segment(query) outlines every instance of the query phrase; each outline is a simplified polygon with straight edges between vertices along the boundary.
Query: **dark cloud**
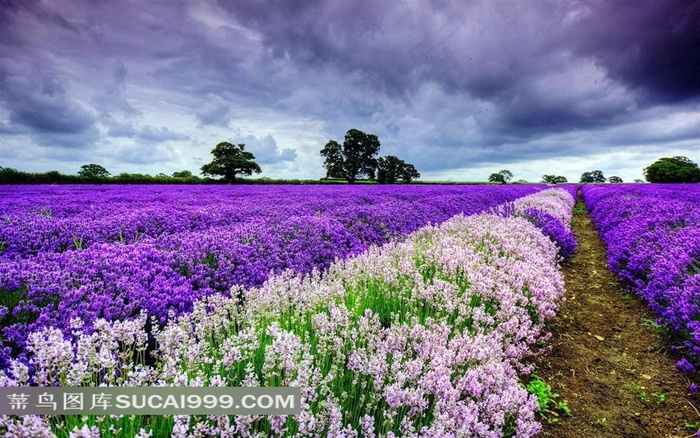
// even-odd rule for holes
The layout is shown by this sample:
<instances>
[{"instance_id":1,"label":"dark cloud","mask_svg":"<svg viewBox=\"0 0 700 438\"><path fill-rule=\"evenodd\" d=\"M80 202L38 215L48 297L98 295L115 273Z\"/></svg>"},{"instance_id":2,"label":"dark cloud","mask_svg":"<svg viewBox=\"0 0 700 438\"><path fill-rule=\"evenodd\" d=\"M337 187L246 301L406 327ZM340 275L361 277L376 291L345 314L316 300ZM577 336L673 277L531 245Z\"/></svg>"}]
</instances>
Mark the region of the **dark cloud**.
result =
<instances>
[{"instance_id":1,"label":"dark cloud","mask_svg":"<svg viewBox=\"0 0 700 438\"><path fill-rule=\"evenodd\" d=\"M668 2L503 2L413 3L409 5L398 2L287 2L283 8L273 2L223 2L235 17L260 32L271 54L279 58L289 58L298 64L314 66L330 65L346 74L361 71L363 80L356 86L368 86L392 96L412 94L420 83L435 82L451 93L469 98L496 102L503 113L501 129L520 136L523 126L535 135L552 130L578 129L607 124L613 118L626 115L630 107L628 97L622 103L600 98L597 108L588 90L582 90L583 95L556 102L550 96L563 91L564 86L533 90L532 82L567 67L563 63L582 61L567 55L575 52L587 57L602 67L609 78L601 77L598 96L616 84L659 99L688 99L700 93L700 2L681 1ZM577 102L580 96L587 100L586 108Z\"/></svg>"},{"instance_id":2,"label":"dark cloud","mask_svg":"<svg viewBox=\"0 0 700 438\"><path fill-rule=\"evenodd\" d=\"M27 134L38 144L48 146L70 148L86 148L92 146L99 137L99 131L96 126L96 117L88 107L69 92L65 81L50 71L34 66L21 70L0 66L0 101L7 117L7 124L1 130L13 134Z\"/></svg>"},{"instance_id":3,"label":"dark cloud","mask_svg":"<svg viewBox=\"0 0 700 438\"><path fill-rule=\"evenodd\" d=\"M2 91L2 97L9 112L9 118L12 123L24 126L36 132L44 134L59 133L74 134L83 132L94 126L95 116L82 104L72 99L67 93L63 84L56 78L36 72L36 76L31 75L13 76L8 75L3 77L0 87Z\"/></svg>"},{"instance_id":4,"label":"dark cloud","mask_svg":"<svg viewBox=\"0 0 700 438\"><path fill-rule=\"evenodd\" d=\"M587 56L591 56L607 69L611 77L635 89L640 89L649 100L666 102L683 101L700 97L700 2L691 0L671 0L660 2L652 0L635 1L631 0L623 0L611 2L587 2L580 18L571 29L574 49Z\"/></svg>"},{"instance_id":5,"label":"dark cloud","mask_svg":"<svg viewBox=\"0 0 700 438\"><path fill-rule=\"evenodd\" d=\"M290 59L297 63L310 66L329 65L346 73L360 71L378 88L392 94L405 94L422 81L435 81L454 91L464 91L478 97L491 97L511 88L525 75L548 68L547 56L541 45L548 36L543 30L544 25L558 34L557 23L566 12L566 8L536 3L474 2L439 3L419 2L408 4L397 2L287 2L284 7L273 1L221 2L236 19L259 32L271 56Z\"/></svg>"},{"instance_id":6,"label":"dark cloud","mask_svg":"<svg viewBox=\"0 0 700 438\"><path fill-rule=\"evenodd\" d=\"M70 149L73 153L84 152L88 152L95 147L96 143L100 140L101 136L99 129L96 126L92 125L83 130L76 133L57 132L41 134L35 132L31 134L31 137L36 144L51 148L61 148ZM72 156L70 155L61 155L64 156Z\"/></svg>"}]
</instances>

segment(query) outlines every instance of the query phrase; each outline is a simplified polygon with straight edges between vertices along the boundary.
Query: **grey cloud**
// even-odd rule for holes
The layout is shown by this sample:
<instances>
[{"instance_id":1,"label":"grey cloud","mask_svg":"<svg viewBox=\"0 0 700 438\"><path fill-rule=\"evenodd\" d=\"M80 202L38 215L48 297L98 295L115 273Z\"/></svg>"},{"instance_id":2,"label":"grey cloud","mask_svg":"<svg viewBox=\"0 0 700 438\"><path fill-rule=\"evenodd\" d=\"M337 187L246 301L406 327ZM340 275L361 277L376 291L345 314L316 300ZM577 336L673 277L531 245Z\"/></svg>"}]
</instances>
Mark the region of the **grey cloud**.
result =
<instances>
[{"instance_id":1,"label":"grey cloud","mask_svg":"<svg viewBox=\"0 0 700 438\"><path fill-rule=\"evenodd\" d=\"M19 76L9 77L4 81L2 97L5 101L10 114L10 121L41 133L63 133L72 134L84 132L94 125L96 117L82 104L72 99L67 93L62 83L55 78L45 75L41 75L37 77Z\"/></svg>"},{"instance_id":2,"label":"grey cloud","mask_svg":"<svg viewBox=\"0 0 700 438\"><path fill-rule=\"evenodd\" d=\"M601 92L592 97L588 90L558 102L548 97L563 91L560 87L533 93L531 83L541 77L557 72L576 59L571 57L572 51L589 57L603 67L610 80L633 91L640 88L647 94L659 93L658 99L700 91L700 21L698 17L699 3L674 1L670 7L658 2L565 2L527 3L499 2L416 3L408 5L398 2L313 2L280 4L259 1L223 3L233 16L260 33L271 54L279 59L291 59L295 64L318 71L329 66L341 73L338 84L359 72L362 79L353 83L356 88L366 87L393 99L409 97L421 83L433 82L460 98L491 101L498 106L502 115L498 129L509 138L523 134L536 135L554 130L583 129L605 125L626 116L631 108L628 95L617 103L601 97L609 86L597 86ZM572 70L571 83L582 80ZM347 104L344 109L361 107Z\"/></svg>"},{"instance_id":3,"label":"grey cloud","mask_svg":"<svg viewBox=\"0 0 700 438\"><path fill-rule=\"evenodd\" d=\"M433 83L456 99L491 102L502 116L493 130L501 133L506 140L519 135L535 135L552 130L578 129L607 124L611 117L625 116L627 105L602 100L597 105L585 89L581 95L558 101L548 98L562 89L533 90L532 80L560 71L569 60L565 59L566 49L551 42L567 29L559 23L571 12L567 2L554 4L482 2L446 4L422 3L403 4L395 2L362 2L358 4L346 2L311 2L284 9L263 1L224 3L232 15L260 33L271 54L279 59L288 59L315 76L326 70L335 71L335 85L330 81L319 89L309 82L306 92L296 90L284 103L300 101L318 94L321 101L329 90L337 89L347 94L333 103L312 103L306 107L327 113L328 109L339 118L351 113L367 118L375 115L378 101L387 99L416 104L415 93L422 84ZM352 97L368 89L377 97L357 103ZM586 108L579 104L582 97L586 99Z\"/></svg>"},{"instance_id":4,"label":"grey cloud","mask_svg":"<svg viewBox=\"0 0 700 438\"><path fill-rule=\"evenodd\" d=\"M112 158L121 163L126 163L140 165L149 165L155 162L159 163L159 168L167 167L171 163L176 163L179 159L178 155L175 149L167 144L160 144L152 143L147 145L139 144L132 144L117 146L112 149Z\"/></svg>"},{"instance_id":5,"label":"grey cloud","mask_svg":"<svg viewBox=\"0 0 700 438\"><path fill-rule=\"evenodd\" d=\"M209 93L206 100L202 106L197 110L195 114L201 126L214 125L224 127L229 127L231 115L231 102L228 100L220 96L213 93Z\"/></svg>"},{"instance_id":6,"label":"grey cloud","mask_svg":"<svg viewBox=\"0 0 700 438\"><path fill-rule=\"evenodd\" d=\"M75 33L80 33L79 26L72 22L57 10L53 6L50 2L34 1L30 1L26 2L16 2L20 9L24 9L27 13L34 16L43 23L48 26L55 25L62 29Z\"/></svg>"},{"instance_id":7,"label":"grey cloud","mask_svg":"<svg viewBox=\"0 0 700 438\"><path fill-rule=\"evenodd\" d=\"M145 125L138 130L137 134L137 138L155 142L163 142L171 140L186 140L191 139L189 135L184 134L172 131L168 128L164 126L157 128L150 125Z\"/></svg>"},{"instance_id":8,"label":"grey cloud","mask_svg":"<svg viewBox=\"0 0 700 438\"><path fill-rule=\"evenodd\" d=\"M254 154L257 162L261 164L271 164L290 161L294 161L297 157L297 153L294 149L288 148L280 149L277 144L275 139L270 135L259 138L253 135L248 135L239 139L234 143L242 143L246 145L246 150Z\"/></svg>"},{"instance_id":9,"label":"grey cloud","mask_svg":"<svg viewBox=\"0 0 700 438\"><path fill-rule=\"evenodd\" d=\"M116 61L113 66L112 73L112 79L94 93L91 102L99 111L103 119L110 120L116 117L121 118L128 118L142 113L135 109L128 101L126 95L126 83L128 74L128 70L123 61Z\"/></svg>"},{"instance_id":10,"label":"grey cloud","mask_svg":"<svg viewBox=\"0 0 700 438\"><path fill-rule=\"evenodd\" d=\"M393 94L401 94L422 81L436 81L453 89L490 95L509 87L511 83L524 73L546 67L547 60L538 46L545 36L540 30L531 30L532 25L553 23L564 13L563 9L530 4L481 2L445 4L424 2L407 5L399 2L306 2L302 4L289 2L285 8L274 2L224 2L225 7L242 23L259 31L271 54L280 58L287 57L302 65L332 65L345 73L361 70L379 88Z\"/></svg>"},{"instance_id":11,"label":"grey cloud","mask_svg":"<svg viewBox=\"0 0 700 438\"><path fill-rule=\"evenodd\" d=\"M113 123L107 132L109 136L137 139L157 143L171 141L190 140L190 135L175 132L164 126L158 128L151 125L145 125L138 127L132 122L124 123Z\"/></svg>"},{"instance_id":12,"label":"grey cloud","mask_svg":"<svg viewBox=\"0 0 700 438\"><path fill-rule=\"evenodd\" d=\"M138 132L133 122L111 122L107 133L109 136L116 137L133 138L137 136Z\"/></svg>"},{"instance_id":13,"label":"grey cloud","mask_svg":"<svg viewBox=\"0 0 700 438\"><path fill-rule=\"evenodd\" d=\"M55 72L34 66L27 68L19 68L15 65L7 66L0 65L0 101L6 113L9 125L2 130L14 134L29 134L38 144L72 149L90 147L99 137L99 131L96 126L96 118L92 111L70 93L66 82Z\"/></svg>"},{"instance_id":14,"label":"grey cloud","mask_svg":"<svg viewBox=\"0 0 700 438\"><path fill-rule=\"evenodd\" d=\"M35 143L47 147L55 147L69 149L74 153L91 150L101 138L101 133L95 125L91 125L80 132L75 133L59 132L43 133L32 132L31 137Z\"/></svg>"}]
</instances>

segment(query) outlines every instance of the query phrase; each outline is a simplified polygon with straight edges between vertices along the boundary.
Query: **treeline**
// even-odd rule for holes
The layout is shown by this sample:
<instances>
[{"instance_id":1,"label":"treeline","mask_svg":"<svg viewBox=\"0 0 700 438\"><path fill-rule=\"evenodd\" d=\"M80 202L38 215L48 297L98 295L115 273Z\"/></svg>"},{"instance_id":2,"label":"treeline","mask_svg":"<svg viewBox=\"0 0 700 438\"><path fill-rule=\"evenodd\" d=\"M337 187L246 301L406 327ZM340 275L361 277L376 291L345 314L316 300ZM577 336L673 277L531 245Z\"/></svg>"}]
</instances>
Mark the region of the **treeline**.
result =
<instances>
[{"instance_id":1,"label":"treeline","mask_svg":"<svg viewBox=\"0 0 700 438\"><path fill-rule=\"evenodd\" d=\"M40 173L26 172L11 168L0 167L0 184L228 184L228 181L206 177L203 178L195 175L183 176L176 176L161 174L156 175L123 173L113 176L95 176L71 175L63 174L58 171L52 171ZM239 178L235 183L240 184L344 184L345 180L323 178L319 180L299 179L275 179L267 177L260 178ZM358 183L376 184L376 181L364 180L358 180Z\"/></svg>"},{"instance_id":2,"label":"treeline","mask_svg":"<svg viewBox=\"0 0 700 438\"><path fill-rule=\"evenodd\" d=\"M154 175L144 174L134 174L124 173L114 176L101 177L93 176L67 175L56 171L40 173L25 172L10 168L0 167L0 184L228 184L227 181L207 177L203 178L195 175L184 177L176 177L163 174ZM330 179L312 180L288 179L275 179L267 177L260 178L239 178L236 184L334 184L345 183L345 181L334 180Z\"/></svg>"},{"instance_id":3,"label":"treeline","mask_svg":"<svg viewBox=\"0 0 700 438\"><path fill-rule=\"evenodd\" d=\"M40 173L26 172L11 168L0 167L0 184L111 184L188 184L211 183L218 183L218 181L207 178L203 178L193 175L186 177L177 177L161 174L154 176L146 174L134 174L124 173L114 176L80 175L71 175L63 174L58 171L51 171Z\"/></svg>"}]
</instances>

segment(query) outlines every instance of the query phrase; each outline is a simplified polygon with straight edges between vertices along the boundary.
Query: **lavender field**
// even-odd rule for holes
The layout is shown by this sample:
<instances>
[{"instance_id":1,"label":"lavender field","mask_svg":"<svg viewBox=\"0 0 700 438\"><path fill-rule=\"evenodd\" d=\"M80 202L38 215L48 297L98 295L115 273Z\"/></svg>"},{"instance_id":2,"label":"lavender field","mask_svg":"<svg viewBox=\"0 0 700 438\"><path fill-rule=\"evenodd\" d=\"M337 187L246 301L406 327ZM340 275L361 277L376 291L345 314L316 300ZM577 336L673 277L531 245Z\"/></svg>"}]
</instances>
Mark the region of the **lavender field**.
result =
<instances>
[{"instance_id":1,"label":"lavender field","mask_svg":"<svg viewBox=\"0 0 700 438\"><path fill-rule=\"evenodd\" d=\"M678 362L678 368L691 373L700 365L700 274L700 186L685 184L652 184L609 187L583 186L582 194L591 212L591 217L608 249L608 260L611 270L619 276L625 286L639 294L658 317L657 323L671 332L671 347L686 357Z\"/></svg>"},{"instance_id":2,"label":"lavender field","mask_svg":"<svg viewBox=\"0 0 700 438\"><path fill-rule=\"evenodd\" d=\"M569 227L575 188L544 190L546 186L456 186L352 187L342 186L126 187L2 187L0 211L0 278L2 341L2 385L124 386L300 386L303 394L303 413L293 417L39 417L1 418L0 429L20 435L51 436L331 436L532 436L539 431L537 398L519 382L533 370L527 363L547 335L542 331L545 319L553 317L565 291L558 263L574 254L577 244Z\"/></svg>"},{"instance_id":3,"label":"lavender field","mask_svg":"<svg viewBox=\"0 0 700 438\"><path fill-rule=\"evenodd\" d=\"M90 327L95 319L118 320L137 316L142 309L164 323L170 310L178 314L192 310L194 300L217 292L228 293L233 286L261 286L271 273L280 273L287 269L303 274L327 268L336 258L342 259L359 254L371 246L401 237L429 223L440 223L457 214L473 214L539 190L533 186L485 187L342 188L317 186L195 187L163 187L156 189L141 186L103 187L44 187L37 189L3 186L0 231L0 287L4 292L2 318L4 344L22 354L28 333L51 324L69 335L71 318L79 317ZM9 351L6 347L1 365L6 366Z\"/></svg>"}]
</instances>

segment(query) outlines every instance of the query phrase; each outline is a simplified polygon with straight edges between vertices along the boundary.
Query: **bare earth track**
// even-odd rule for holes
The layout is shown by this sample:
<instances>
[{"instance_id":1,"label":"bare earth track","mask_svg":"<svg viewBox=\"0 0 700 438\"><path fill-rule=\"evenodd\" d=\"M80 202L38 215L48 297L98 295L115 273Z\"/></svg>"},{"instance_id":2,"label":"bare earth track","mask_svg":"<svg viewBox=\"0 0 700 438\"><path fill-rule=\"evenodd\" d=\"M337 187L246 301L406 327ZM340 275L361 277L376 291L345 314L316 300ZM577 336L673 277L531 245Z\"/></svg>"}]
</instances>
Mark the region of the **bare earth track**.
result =
<instances>
[{"instance_id":1,"label":"bare earth track","mask_svg":"<svg viewBox=\"0 0 700 438\"><path fill-rule=\"evenodd\" d=\"M538 373L571 409L571 416L565 417L560 413L554 424L545 424L541 437L692 437L699 427L693 423L700 422L700 414L694 408L700 409L700 398L688 392L689 378L678 373L674 364L679 358L663 350L663 344L651 324L653 316L642 300L633 294L627 294L619 287L616 277L607 267L605 248L597 233L580 198L571 221L580 246L577 256L564 267L567 301L560 310L559 316L550 323L552 349L539 359Z\"/></svg>"}]
</instances>

